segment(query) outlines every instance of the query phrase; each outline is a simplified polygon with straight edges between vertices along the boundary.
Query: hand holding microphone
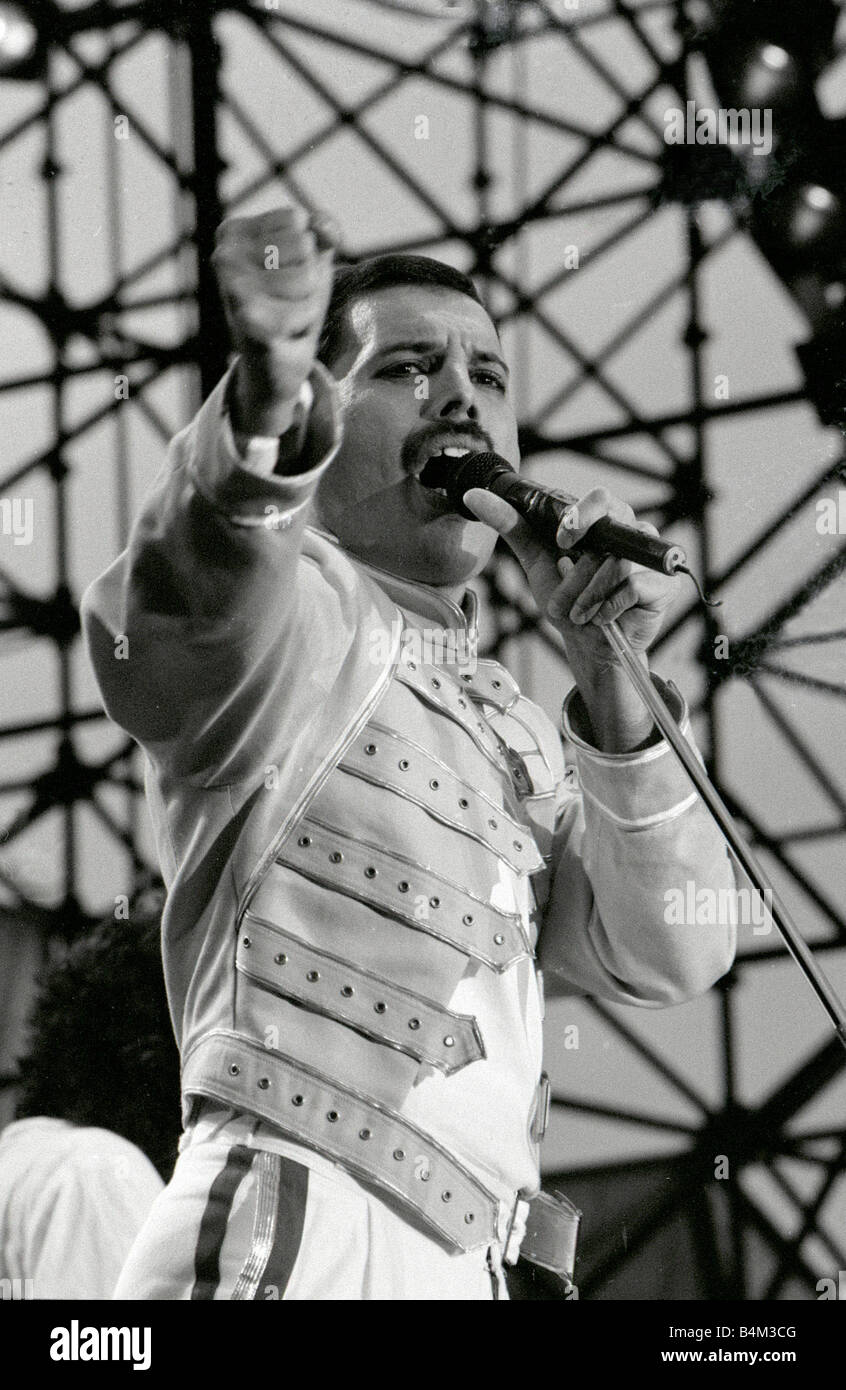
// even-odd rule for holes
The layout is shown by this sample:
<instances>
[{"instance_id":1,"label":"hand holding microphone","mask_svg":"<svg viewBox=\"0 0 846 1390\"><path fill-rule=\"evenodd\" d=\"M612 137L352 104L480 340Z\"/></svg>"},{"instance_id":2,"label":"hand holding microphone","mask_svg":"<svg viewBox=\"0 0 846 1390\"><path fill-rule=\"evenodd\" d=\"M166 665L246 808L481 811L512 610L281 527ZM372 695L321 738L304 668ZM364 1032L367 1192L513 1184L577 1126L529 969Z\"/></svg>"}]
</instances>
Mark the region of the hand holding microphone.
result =
<instances>
[{"instance_id":1,"label":"hand holding microphone","mask_svg":"<svg viewBox=\"0 0 846 1390\"><path fill-rule=\"evenodd\" d=\"M672 596L668 576L681 567L685 558L680 547L661 541L654 527L637 521L631 508L601 488L577 501L523 479L497 454L481 453L458 458L431 458L420 476L421 484L445 489L460 514L476 518L500 532L520 561L540 611L560 630L570 658L582 666L608 666L610 651L599 626L616 618L634 648L644 653L656 638ZM636 570L634 561L650 567Z\"/></svg>"},{"instance_id":2,"label":"hand holding microphone","mask_svg":"<svg viewBox=\"0 0 846 1390\"><path fill-rule=\"evenodd\" d=\"M424 485L443 488L454 502L456 511L467 517L472 516L462 501L467 490L481 488L506 500L528 522L534 534L554 548L568 548L572 555L588 552L612 555L670 574L686 570L686 556L681 546L661 540L654 528L641 524L624 524L605 515L581 525L577 498L520 477L504 459L492 452L469 453L459 460L439 456L430 460L419 479ZM574 537L569 544L561 532L562 527Z\"/></svg>"}]
</instances>

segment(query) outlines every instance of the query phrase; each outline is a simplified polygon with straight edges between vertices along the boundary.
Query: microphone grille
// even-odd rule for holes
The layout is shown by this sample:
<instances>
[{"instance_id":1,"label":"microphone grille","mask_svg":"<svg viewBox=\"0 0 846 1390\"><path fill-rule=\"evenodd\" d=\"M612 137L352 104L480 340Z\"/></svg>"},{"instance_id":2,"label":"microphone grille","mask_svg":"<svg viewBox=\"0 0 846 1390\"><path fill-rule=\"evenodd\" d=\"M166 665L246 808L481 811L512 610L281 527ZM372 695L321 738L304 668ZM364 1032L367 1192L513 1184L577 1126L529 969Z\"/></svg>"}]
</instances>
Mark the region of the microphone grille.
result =
<instances>
[{"instance_id":1,"label":"microphone grille","mask_svg":"<svg viewBox=\"0 0 846 1390\"><path fill-rule=\"evenodd\" d=\"M425 486L445 489L451 501L460 505L463 494L474 487L486 488L496 476L504 472L513 472L512 467L500 456L493 452L474 452L460 459L440 456L429 459L420 475L420 482ZM461 506L462 514L470 515Z\"/></svg>"}]
</instances>

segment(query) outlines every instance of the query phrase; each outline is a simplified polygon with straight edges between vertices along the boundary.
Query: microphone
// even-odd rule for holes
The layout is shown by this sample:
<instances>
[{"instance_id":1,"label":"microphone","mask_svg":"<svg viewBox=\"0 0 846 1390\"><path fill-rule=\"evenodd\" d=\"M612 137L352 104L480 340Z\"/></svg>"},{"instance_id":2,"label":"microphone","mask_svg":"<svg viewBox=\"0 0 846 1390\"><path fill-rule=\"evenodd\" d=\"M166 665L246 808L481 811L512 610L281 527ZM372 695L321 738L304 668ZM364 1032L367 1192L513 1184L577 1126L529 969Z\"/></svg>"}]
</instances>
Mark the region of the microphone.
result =
<instances>
[{"instance_id":1,"label":"microphone","mask_svg":"<svg viewBox=\"0 0 846 1390\"><path fill-rule=\"evenodd\" d=\"M556 536L567 507L578 500L574 497L521 478L503 458L492 451L466 454L463 458L436 456L428 460L419 476L420 483L428 488L444 490L458 514L469 519L478 520L463 504L463 495L472 488L478 487L498 495L512 505L529 524L536 535L554 550L560 549L556 541ZM685 551L678 544L670 543L608 518L602 518L590 527L580 541L566 551L567 556L587 553L611 555L630 560L670 576L680 571L688 574Z\"/></svg>"}]
</instances>

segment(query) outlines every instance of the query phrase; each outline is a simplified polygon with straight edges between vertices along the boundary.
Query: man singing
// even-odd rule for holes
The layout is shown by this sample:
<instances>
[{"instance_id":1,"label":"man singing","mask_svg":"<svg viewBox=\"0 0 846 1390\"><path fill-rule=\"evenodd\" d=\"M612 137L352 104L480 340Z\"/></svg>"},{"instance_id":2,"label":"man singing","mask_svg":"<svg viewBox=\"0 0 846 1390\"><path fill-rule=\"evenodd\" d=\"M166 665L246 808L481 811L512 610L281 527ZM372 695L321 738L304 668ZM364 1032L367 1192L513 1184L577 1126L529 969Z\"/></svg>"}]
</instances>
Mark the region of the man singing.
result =
<instances>
[{"instance_id":1,"label":"man singing","mask_svg":"<svg viewBox=\"0 0 846 1390\"><path fill-rule=\"evenodd\" d=\"M502 1270L533 1226L545 1105L541 1068L542 968L548 994L589 994L647 1008L680 1001L708 989L733 960L732 928L666 925L664 891L692 880L717 891L734 883L724 842L611 654L600 625L616 617L644 662L671 597L669 580L616 559L568 558L567 551L601 515L636 525L631 509L601 489L585 495L560 533L558 556L541 547L506 502L474 489L466 499L479 521L467 521L417 479L429 457L490 448L518 466L516 418L498 334L469 278L416 255L377 258L332 275L332 250L301 208L224 222L215 261L237 359L190 426L174 440L164 471L122 555L84 596L86 634L108 712L146 751L148 799L169 894L163 925L164 968L181 1055L185 1130L178 1164L125 1265L116 1296L137 1299L488 1299L508 1296ZM561 633L576 685L564 701L563 726L575 749L581 792L565 774L559 734L498 663L472 660L477 605L469 583L486 565L499 532L509 539L540 608ZM685 730L687 713L675 688L656 682Z\"/></svg>"}]
</instances>

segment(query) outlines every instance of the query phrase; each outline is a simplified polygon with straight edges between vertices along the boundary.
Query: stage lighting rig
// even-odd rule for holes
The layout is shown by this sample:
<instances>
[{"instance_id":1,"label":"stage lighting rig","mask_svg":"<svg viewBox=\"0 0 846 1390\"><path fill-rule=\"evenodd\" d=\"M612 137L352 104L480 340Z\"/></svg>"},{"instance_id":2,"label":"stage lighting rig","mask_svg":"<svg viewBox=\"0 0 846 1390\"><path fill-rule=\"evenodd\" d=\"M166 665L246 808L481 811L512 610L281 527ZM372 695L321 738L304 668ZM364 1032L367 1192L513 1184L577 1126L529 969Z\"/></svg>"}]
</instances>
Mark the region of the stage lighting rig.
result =
<instances>
[{"instance_id":1,"label":"stage lighting rig","mask_svg":"<svg viewBox=\"0 0 846 1390\"><path fill-rule=\"evenodd\" d=\"M796 350L822 423L846 426L846 394L844 305L846 284L846 121L826 119L819 107L814 83L834 57L839 8L832 0L806 0L790 7L781 0L715 0L701 45L718 99L728 108L769 111L772 124L772 149L766 157L737 146L731 148L747 184L749 229L755 241L807 317L814 336Z\"/></svg>"},{"instance_id":2,"label":"stage lighting rig","mask_svg":"<svg viewBox=\"0 0 846 1390\"><path fill-rule=\"evenodd\" d=\"M835 0L804 0L800 3L785 4L783 0L757 0L753 5L747 0L716 0L711 6L711 20L703 46L716 86L737 81L748 70L760 69L760 81L771 86L774 92L800 77L805 84L811 83L831 60L839 11Z\"/></svg>"},{"instance_id":3,"label":"stage lighting rig","mask_svg":"<svg viewBox=\"0 0 846 1390\"><path fill-rule=\"evenodd\" d=\"M43 74L45 46L32 6L28 7L2 0L0 4L0 79L25 80L36 80Z\"/></svg>"},{"instance_id":4,"label":"stage lighting rig","mask_svg":"<svg viewBox=\"0 0 846 1390\"><path fill-rule=\"evenodd\" d=\"M785 6L782 0L759 0L751 7L746 0L718 0L712 7L712 19L701 45L719 101L727 108L770 110L775 124L775 143L781 159L789 159L796 139L795 124L812 123L820 114L814 88L815 80L831 61L839 12L834 0L806 0L800 5ZM759 160L755 166L743 159L756 184L762 172Z\"/></svg>"}]
</instances>

